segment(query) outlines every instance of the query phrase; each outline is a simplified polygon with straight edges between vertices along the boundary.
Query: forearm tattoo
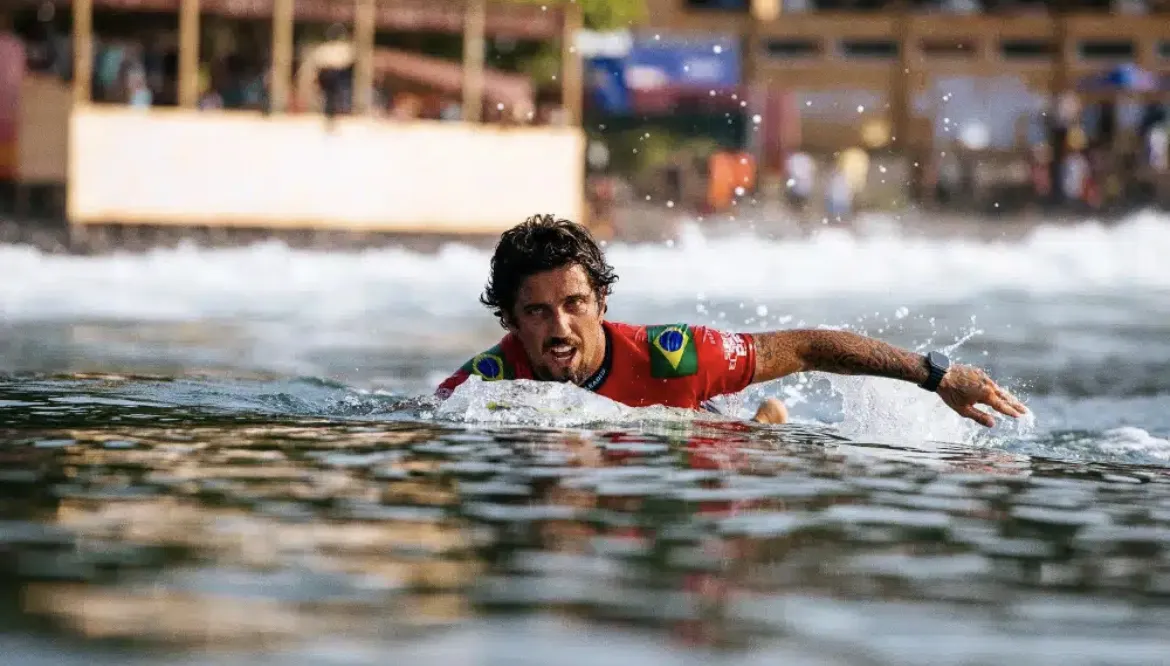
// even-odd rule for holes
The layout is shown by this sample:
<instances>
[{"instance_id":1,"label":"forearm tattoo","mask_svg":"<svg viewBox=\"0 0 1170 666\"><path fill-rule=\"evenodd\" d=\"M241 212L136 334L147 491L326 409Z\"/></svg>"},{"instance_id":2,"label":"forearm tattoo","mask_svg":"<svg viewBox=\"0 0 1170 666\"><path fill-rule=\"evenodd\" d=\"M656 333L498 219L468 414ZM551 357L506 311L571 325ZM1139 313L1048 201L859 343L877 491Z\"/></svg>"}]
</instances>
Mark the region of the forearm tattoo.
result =
<instances>
[{"instance_id":1,"label":"forearm tattoo","mask_svg":"<svg viewBox=\"0 0 1170 666\"><path fill-rule=\"evenodd\" d=\"M756 335L757 368L760 381L800 371L816 371L852 375L860 374L892 378L919 383L927 380L928 372L922 356L881 341L846 331L820 330L790 330Z\"/></svg>"}]
</instances>

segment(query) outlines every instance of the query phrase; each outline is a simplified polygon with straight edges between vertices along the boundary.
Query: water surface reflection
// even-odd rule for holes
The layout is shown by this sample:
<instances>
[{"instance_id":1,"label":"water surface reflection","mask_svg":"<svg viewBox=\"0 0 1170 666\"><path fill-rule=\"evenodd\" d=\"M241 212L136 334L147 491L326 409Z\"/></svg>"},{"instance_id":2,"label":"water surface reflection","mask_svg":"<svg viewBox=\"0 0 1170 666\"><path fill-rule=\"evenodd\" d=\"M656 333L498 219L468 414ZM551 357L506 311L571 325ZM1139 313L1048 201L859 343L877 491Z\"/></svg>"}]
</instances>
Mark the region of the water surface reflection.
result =
<instances>
[{"instance_id":1,"label":"water surface reflection","mask_svg":"<svg viewBox=\"0 0 1170 666\"><path fill-rule=\"evenodd\" d=\"M1170 476L1165 469L1102 463L1066 463L971 447L875 445L844 440L827 430L701 421L609 428L478 427L428 422L187 408L91 392L82 378L6 384L0 398L0 634L20 663L128 663L149 654L168 663L614 663L878 663L1156 663L1170 652Z\"/></svg>"}]
</instances>

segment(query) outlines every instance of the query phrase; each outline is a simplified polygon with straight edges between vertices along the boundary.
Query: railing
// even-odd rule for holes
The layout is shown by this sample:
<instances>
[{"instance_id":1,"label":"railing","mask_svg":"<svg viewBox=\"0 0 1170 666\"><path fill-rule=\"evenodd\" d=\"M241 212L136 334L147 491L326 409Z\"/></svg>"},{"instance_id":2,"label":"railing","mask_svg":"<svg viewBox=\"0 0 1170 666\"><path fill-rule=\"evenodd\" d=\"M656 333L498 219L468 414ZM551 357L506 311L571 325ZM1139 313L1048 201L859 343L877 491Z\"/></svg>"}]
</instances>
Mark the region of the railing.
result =
<instances>
[{"instance_id":1,"label":"railing","mask_svg":"<svg viewBox=\"0 0 1170 666\"><path fill-rule=\"evenodd\" d=\"M72 111L69 145L68 214L73 225L121 224L262 229L301 229L466 235L497 234L535 212L546 211L574 219L584 219L584 136L577 127L504 127L434 121L400 122L349 116L326 121L320 116L307 114L266 116L260 112L232 111L207 112L179 109L136 109L124 106L88 105Z\"/></svg>"},{"instance_id":2,"label":"railing","mask_svg":"<svg viewBox=\"0 0 1170 666\"><path fill-rule=\"evenodd\" d=\"M355 21L355 90L370 91L374 60L374 32L390 6L397 21L408 6L376 0L248 0L240 4L219 0L73 0L74 72L71 92L55 80L29 77L21 88L17 180L20 184L66 184L68 221L75 227L116 224L388 232L469 235L498 233L535 212L550 212L587 223L584 199L584 135L580 128L580 56L562 39L567 127L500 127L471 122L398 122L372 117L368 94L356 98L357 114L330 119L317 114L288 114L293 59L292 24L299 12L329 9ZM179 108L147 108L94 104L91 95L93 9L119 3L140 11L177 11L179 27ZM259 12L273 19L271 112L199 111L195 108L201 10ZM474 121L485 96L482 52L462 69L465 119ZM487 0L472 0L481 19L466 27L462 12L455 14L469 39L483 46ZM575 4L555 14L563 34L572 34L580 25L580 7ZM430 10L446 11L463 4L444 0ZM429 11L419 0L412 0L422 13Z\"/></svg>"}]
</instances>

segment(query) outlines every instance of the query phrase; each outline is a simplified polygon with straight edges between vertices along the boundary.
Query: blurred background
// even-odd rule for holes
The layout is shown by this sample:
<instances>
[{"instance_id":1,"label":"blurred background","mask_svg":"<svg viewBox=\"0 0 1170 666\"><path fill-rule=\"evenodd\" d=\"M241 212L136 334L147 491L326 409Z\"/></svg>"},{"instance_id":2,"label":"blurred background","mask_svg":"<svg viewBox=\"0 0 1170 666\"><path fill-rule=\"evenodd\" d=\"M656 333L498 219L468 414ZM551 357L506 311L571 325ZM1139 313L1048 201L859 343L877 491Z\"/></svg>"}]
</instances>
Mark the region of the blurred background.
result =
<instances>
[{"instance_id":1,"label":"blurred background","mask_svg":"<svg viewBox=\"0 0 1170 666\"><path fill-rule=\"evenodd\" d=\"M0 0L0 664L625 664L1153 664L1170 655L1170 275L1169 0ZM1033 418L978 430L909 382L800 373L727 398L725 415L749 417L764 395L784 398L795 422L788 430L705 422L689 413L622 409L575 386L472 382L442 405L429 400L441 380L504 333L479 300L499 233L538 212L587 223L620 276L607 315L633 323L686 322L747 331L832 325L978 365L1026 401ZM130 659L122 648L136 641L178 650Z\"/></svg>"},{"instance_id":2,"label":"blurred background","mask_svg":"<svg viewBox=\"0 0 1170 666\"><path fill-rule=\"evenodd\" d=\"M532 211L546 210L584 221L605 239L668 239L681 219L716 226L746 216L777 234L850 223L864 211L926 214L932 228L972 227L973 220L1110 219L1170 201L1166 114L1170 80L1170 3L1154 0L588 0L577 2L456 0L9 0L0 5L0 242L31 242L49 251L148 247L186 237L214 242L277 236L297 242L385 237L489 238Z\"/></svg>"}]
</instances>

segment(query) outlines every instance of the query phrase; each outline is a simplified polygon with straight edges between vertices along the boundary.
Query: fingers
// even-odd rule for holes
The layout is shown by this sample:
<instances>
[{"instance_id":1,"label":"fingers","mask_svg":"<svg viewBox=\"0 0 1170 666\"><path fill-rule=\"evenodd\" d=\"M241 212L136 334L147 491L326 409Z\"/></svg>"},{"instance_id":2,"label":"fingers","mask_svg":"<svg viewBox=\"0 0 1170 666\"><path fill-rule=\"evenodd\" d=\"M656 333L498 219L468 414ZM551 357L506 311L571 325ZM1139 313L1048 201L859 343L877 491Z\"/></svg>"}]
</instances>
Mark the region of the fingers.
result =
<instances>
[{"instance_id":1,"label":"fingers","mask_svg":"<svg viewBox=\"0 0 1170 666\"><path fill-rule=\"evenodd\" d=\"M998 396L1011 406L1020 414L1017 415L1021 416L1028 411L1025 405L1007 391L997 386L996 389Z\"/></svg>"},{"instance_id":2,"label":"fingers","mask_svg":"<svg viewBox=\"0 0 1170 666\"><path fill-rule=\"evenodd\" d=\"M977 422L989 428L993 427L995 423L993 416L978 409L973 405L967 405L955 410L961 415Z\"/></svg>"},{"instance_id":3,"label":"fingers","mask_svg":"<svg viewBox=\"0 0 1170 666\"><path fill-rule=\"evenodd\" d=\"M985 401L988 405L1000 413L1017 418L1023 416L1026 410L1017 401L1006 398L1000 393L994 393Z\"/></svg>"}]
</instances>

